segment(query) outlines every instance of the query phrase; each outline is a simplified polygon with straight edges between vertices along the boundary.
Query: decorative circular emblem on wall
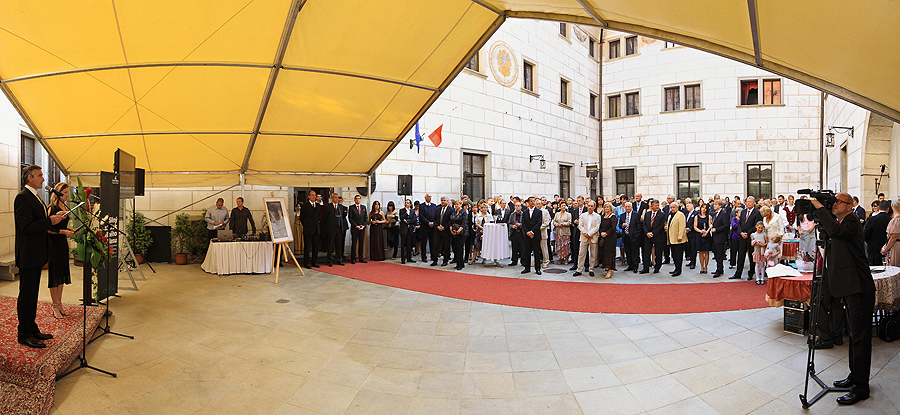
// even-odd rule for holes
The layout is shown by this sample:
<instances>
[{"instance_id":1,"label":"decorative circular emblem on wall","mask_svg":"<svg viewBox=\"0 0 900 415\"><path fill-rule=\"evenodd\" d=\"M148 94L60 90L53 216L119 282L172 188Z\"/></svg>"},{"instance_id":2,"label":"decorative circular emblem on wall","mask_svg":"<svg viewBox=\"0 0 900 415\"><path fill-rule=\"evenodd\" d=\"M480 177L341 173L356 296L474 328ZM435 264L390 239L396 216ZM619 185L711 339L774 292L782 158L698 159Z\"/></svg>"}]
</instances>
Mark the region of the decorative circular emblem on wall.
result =
<instances>
[{"instance_id":1,"label":"decorative circular emblem on wall","mask_svg":"<svg viewBox=\"0 0 900 415\"><path fill-rule=\"evenodd\" d=\"M492 73L499 84L507 87L511 87L516 83L518 75L518 65L517 60L513 51L506 42L498 41L492 45L489 55L490 63L489 65Z\"/></svg>"}]
</instances>

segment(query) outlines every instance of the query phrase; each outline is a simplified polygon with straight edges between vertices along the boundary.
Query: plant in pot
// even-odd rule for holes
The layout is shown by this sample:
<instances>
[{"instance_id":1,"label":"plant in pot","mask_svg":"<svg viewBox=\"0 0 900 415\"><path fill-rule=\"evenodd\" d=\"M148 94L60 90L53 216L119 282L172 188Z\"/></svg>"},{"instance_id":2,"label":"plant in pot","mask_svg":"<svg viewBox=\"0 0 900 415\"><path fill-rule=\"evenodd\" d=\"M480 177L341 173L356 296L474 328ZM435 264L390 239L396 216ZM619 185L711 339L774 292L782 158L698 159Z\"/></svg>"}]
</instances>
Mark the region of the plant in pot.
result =
<instances>
[{"instance_id":1,"label":"plant in pot","mask_svg":"<svg viewBox=\"0 0 900 415\"><path fill-rule=\"evenodd\" d=\"M127 227L128 236L131 248L138 263L144 263L144 256L153 242L150 232L145 225L146 217L140 212L134 212Z\"/></svg>"},{"instance_id":2,"label":"plant in pot","mask_svg":"<svg viewBox=\"0 0 900 415\"><path fill-rule=\"evenodd\" d=\"M179 265L187 265L187 256L192 243L193 235L192 226L189 215L186 213L181 213L176 218L175 225L172 231L173 246L175 250L175 262Z\"/></svg>"},{"instance_id":3,"label":"plant in pot","mask_svg":"<svg viewBox=\"0 0 900 415\"><path fill-rule=\"evenodd\" d=\"M196 258L202 256L207 252L210 242L208 236L207 222L202 219L197 221L192 221L192 235L191 242L188 249L191 255ZM206 210L204 208L203 217L205 217Z\"/></svg>"}]
</instances>

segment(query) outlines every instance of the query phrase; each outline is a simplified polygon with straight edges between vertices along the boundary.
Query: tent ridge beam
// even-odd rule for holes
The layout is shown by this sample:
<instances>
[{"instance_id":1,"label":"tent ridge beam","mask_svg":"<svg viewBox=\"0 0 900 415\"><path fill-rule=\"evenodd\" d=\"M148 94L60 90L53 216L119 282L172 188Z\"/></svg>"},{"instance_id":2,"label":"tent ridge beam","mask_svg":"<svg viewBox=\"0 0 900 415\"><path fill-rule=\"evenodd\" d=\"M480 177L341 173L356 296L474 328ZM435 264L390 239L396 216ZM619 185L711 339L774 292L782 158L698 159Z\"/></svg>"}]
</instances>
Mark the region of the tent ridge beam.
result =
<instances>
[{"instance_id":1,"label":"tent ridge beam","mask_svg":"<svg viewBox=\"0 0 900 415\"><path fill-rule=\"evenodd\" d=\"M111 70L148 68L161 67L222 67L243 68L272 69L272 64L235 63L227 62L155 62L151 63L144 63L113 65L85 68L80 68L64 70L21 76L7 79L0 82L5 83L9 83L49 77L91 72L95 72Z\"/></svg>"},{"instance_id":2,"label":"tent ridge beam","mask_svg":"<svg viewBox=\"0 0 900 415\"><path fill-rule=\"evenodd\" d=\"M263 96L260 105L240 171L240 173L246 172L248 168L250 159L273 91L278 74L281 68L293 28L300 13L307 0L292 0L290 10L285 23L282 34Z\"/></svg>"},{"instance_id":3,"label":"tent ridge beam","mask_svg":"<svg viewBox=\"0 0 900 415\"><path fill-rule=\"evenodd\" d=\"M369 75L357 74L332 70L320 69L304 67L283 66L282 69L291 71L295 71L325 74L363 79L389 83L421 89L433 92L438 92L437 88L430 87L398 80L385 78Z\"/></svg>"},{"instance_id":4,"label":"tent ridge beam","mask_svg":"<svg viewBox=\"0 0 900 415\"><path fill-rule=\"evenodd\" d=\"M604 27L608 27L608 23L604 20L594 8L589 6L585 0L577 0L580 5L582 6L586 13L588 13L600 26Z\"/></svg>"},{"instance_id":5,"label":"tent ridge beam","mask_svg":"<svg viewBox=\"0 0 900 415\"><path fill-rule=\"evenodd\" d=\"M146 132L137 131L133 132L118 132L108 133L64 135L45 137L44 140L54 140L65 139L115 137L144 135L148 136L171 135L251 135L252 131L154 131ZM261 131L258 133L264 135L306 137L330 138L372 141L395 142L395 139L387 138L359 136L329 134L296 132L266 131Z\"/></svg>"},{"instance_id":6,"label":"tent ridge beam","mask_svg":"<svg viewBox=\"0 0 900 415\"><path fill-rule=\"evenodd\" d=\"M503 11L500 10L482 1L478 0L471 0L472 2L485 8L499 15L504 15Z\"/></svg>"},{"instance_id":7,"label":"tent ridge beam","mask_svg":"<svg viewBox=\"0 0 900 415\"><path fill-rule=\"evenodd\" d=\"M756 66L760 67L764 67L761 55L761 51L760 44L758 24L757 7L755 0L747 0L749 12L749 19Z\"/></svg>"}]
</instances>

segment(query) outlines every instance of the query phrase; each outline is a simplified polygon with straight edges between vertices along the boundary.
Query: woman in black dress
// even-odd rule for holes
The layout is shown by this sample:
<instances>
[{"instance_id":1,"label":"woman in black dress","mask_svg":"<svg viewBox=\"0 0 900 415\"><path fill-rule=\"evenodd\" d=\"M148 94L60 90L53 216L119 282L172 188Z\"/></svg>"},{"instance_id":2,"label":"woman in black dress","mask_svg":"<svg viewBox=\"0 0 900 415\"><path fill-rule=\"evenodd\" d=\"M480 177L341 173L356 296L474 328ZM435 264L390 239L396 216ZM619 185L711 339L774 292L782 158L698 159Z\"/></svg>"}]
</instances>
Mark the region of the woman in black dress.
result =
<instances>
[{"instance_id":1,"label":"woman in black dress","mask_svg":"<svg viewBox=\"0 0 900 415\"><path fill-rule=\"evenodd\" d=\"M399 223L399 213L396 209L395 205L393 201L389 201L387 205L387 209L385 213L385 217L387 221L385 228L389 250L392 250L392 254L391 259L396 259L400 244Z\"/></svg>"},{"instance_id":2,"label":"woman in black dress","mask_svg":"<svg viewBox=\"0 0 900 415\"><path fill-rule=\"evenodd\" d=\"M708 272L709 254L711 247L711 238L708 234L710 226L709 205L703 203L700 207L700 214L694 218L693 230L696 232L697 244L697 250L701 267L700 274L705 274Z\"/></svg>"},{"instance_id":3,"label":"woman in black dress","mask_svg":"<svg viewBox=\"0 0 900 415\"><path fill-rule=\"evenodd\" d=\"M72 236L74 232L68 228L69 217L67 217L48 230L49 236L48 286L52 300L51 309L55 318L62 319L66 315L63 311L61 302L64 284L71 284L69 264L69 249L67 238ZM68 198L69 190L67 184L60 182L53 189L61 195L51 192L50 205L47 213L52 216L61 211L69 211L65 203Z\"/></svg>"},{"instance_id":4,"label":"woman in black dress","mask_svg":"<svg viewBox=\"0 0 900 415\"><path fill-rule=\"evenodd\" d=\"M450 222L450 228L452 239L452 246L454 249L454 259L456 263L456 270L463 270L466 260L464 252L464 247L468 234L468 228L467 223L468 215L466 211L462 209L462 203L458 199L454 204L455 211L451 213Z\"/></svg>"},{"instance_id":5,"label":"woman in black dress","mask_svg":"<svg viewBox=\"0 0 900 415\"><path fill-rule=\"evenodd\" d=\"M372 206L369 214L370 232L370 260L377 261L385 261L385 240L384 227L387 222L383 214L380 209L380 203L376 200Z\"/></svg>"},{"instance_id":6,"label":"woman in black dress","mask_svg":"<svg viewBox=\"0 0 900 415\"><path fill-rule=\"evenodd\" d=\"M599 228L602 246L598 255L602 260L607 269L604 278L609 279L615 270L616 243L617 239L617 219L613 211L612 205L606 202L603 207L600 226Z\"/></svg>"}]
</instances>

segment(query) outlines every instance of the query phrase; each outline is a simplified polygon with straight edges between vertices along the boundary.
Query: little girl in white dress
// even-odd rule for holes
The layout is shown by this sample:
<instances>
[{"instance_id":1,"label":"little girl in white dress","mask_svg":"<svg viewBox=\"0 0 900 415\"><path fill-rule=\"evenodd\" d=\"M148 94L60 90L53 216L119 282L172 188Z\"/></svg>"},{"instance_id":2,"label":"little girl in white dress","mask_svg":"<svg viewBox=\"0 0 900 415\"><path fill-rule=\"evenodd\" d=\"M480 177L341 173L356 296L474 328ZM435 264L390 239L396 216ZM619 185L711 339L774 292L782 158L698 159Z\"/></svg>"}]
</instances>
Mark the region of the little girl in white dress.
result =
<instances>
[{"instance_id":1,"label":"little girl in white dress","mask_svg":"<svg viewBox=\"0 0 900 415\"><path fill-rule=\"evenodd\" d=\"M765 252L767 240L763 221L759 221L756 225L756 232L750 235L751 245L754 248L752 257L755 264L755 270L756 284L758 285L765 284L766 257Z\"/></svg>"}]
</instances>

